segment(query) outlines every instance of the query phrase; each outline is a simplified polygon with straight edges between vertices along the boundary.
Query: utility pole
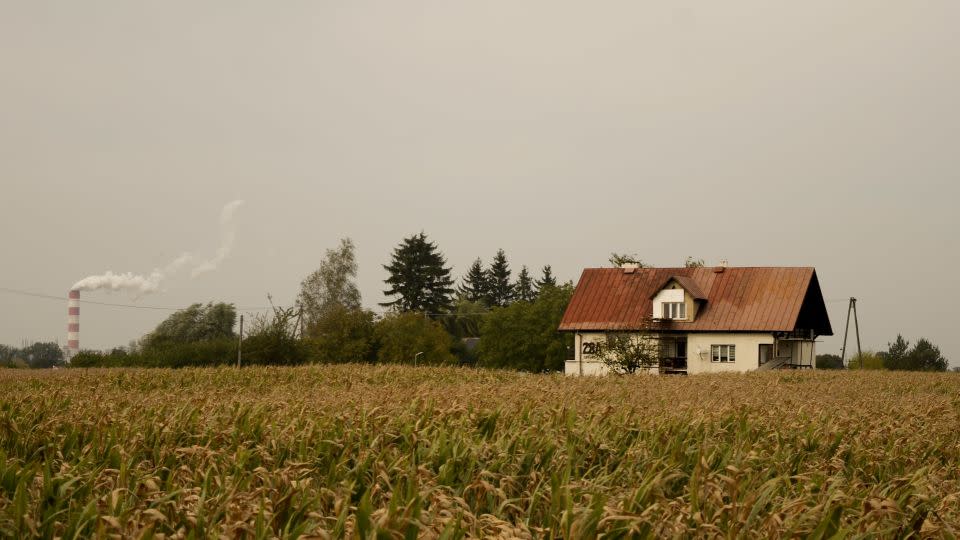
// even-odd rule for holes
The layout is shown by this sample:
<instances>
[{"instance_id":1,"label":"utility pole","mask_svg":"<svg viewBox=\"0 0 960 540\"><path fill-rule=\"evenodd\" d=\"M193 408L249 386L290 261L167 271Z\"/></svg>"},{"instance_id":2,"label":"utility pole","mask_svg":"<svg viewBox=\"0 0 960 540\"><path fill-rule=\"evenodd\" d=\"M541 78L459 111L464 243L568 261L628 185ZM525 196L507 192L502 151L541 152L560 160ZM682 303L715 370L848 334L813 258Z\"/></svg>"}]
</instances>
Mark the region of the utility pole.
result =
<instances>
[{"instance_id":1,"label":"utility pole","mask_svg":"<svg viewBox=\"0 0 960 540\"><path fill-rule=\"evenodd\" d=\"M852 297L849 300L848 311L845 330L842 350L841 355L841 361L845 361L845 354L851 314L852 312L854 321L857 343L858 357L860 360L860 366L861 370L863 366L863 361L859 331L856 303L856 298Z\"/></svg>"},{"instance_id":2,"label":"utility pole","mask_svg":"<svg viewBox=\"0 0 960 540\"><path fill-rule=\"evenodd\" d=\"M302 340L304 337L304 325L303 312L303 308L302 303L299 308L298 318L299 334L299 338Z\"/></svg>"},{"instance_id":3,"label":"utility pole","mask_svg":"<svg viewBox=\"0 0 960 540\"><path fill-rule=\"evenodd\" d=\"M302 304L301 303L298 310L297 320L295 324L293 333L296 339L299 332L299 339L303 339L304 335L303 309Z\"/></svg>"},{"instance_id":4,"label":"utility pole","mask_svg":"<svg viewBox=\"0 0 960 540\"><path fill-rule=\"evenodd\" d=\"M238 344L237 363L237 367L240 368L241 366L242 349L243 335L243 321L244 319L241 313L240 320L239 331Z\"/></svg>"}]
</instances>

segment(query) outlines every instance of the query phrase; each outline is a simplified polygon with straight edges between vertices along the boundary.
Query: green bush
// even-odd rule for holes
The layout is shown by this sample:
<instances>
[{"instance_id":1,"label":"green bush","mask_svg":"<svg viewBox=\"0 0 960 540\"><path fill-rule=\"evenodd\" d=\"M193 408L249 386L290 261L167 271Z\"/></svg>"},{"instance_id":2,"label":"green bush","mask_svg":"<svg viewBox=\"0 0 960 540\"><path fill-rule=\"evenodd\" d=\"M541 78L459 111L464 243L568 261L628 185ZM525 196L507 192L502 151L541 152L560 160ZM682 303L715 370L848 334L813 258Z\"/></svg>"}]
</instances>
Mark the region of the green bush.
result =
<instances>
[{"instance_id":1,"label":"green bush","mask_svg":"<svg viewBox=\"0 0 960 540\"><path fill-rule=\"evenodd\" d=\"M478 365L485 367L508 368L531 372L562 371L568 348L572 347L573 337L568 333L558 332L557 328L573 293L573 285L567 284L559 287L544 287L535 302L517 302L507 307L494 309L486 318L481 328L481 337L477 352L479 360Z\"/></svg>"},{"instance_id":2,"label":"green bush","mask_svg":"<svg viewBox=\"0 0 960 540\"><path fill-rule=\"evenodd\" d=\"M235 363L237 354L237 342L230 339L213 340L188 343L176 343L132 353L117 349L107 353L92 351L81 351L72 358L69 365L74 368L95 367L167 367L171 368L228 365Z\"/></svg>"},{"instance_id":3,"label":"green bush","mask_svg":"<svg viewBox=\"0 0 960 540\"><path fill-rule=\"evenodd\" d=\"M274 331L265 331L250 336L243 341L242 365L295 365L307 363L310 356L309 344L291 336ZM234 345L234 363L236 359L236 349Z\"/></svg>"},{"instance_id":4,"label":"green bush","mask_svg":"<svg viewBox=\"0 0 960 540\"><path fill-rule=\"evenodd\" d=\"M422 365L456 364L456 359L450 351L454 341L441 324L426 317L422 313L408 312L406 313L389 313L376 323L376 335L379 346L377 356L378 362L412 364L418 352L424 353L416 360Z\"/></svg>"},{"instance_id":5,"label":"green bush","mask_svg":"<svg viewBox=\"0 0 960 540\"><path fill-rule=\"evenodd\" d=\"M329 310L310 327L308 342L310 361L324 363L371 362L376 359L376 329L375 314L370 310L336 307Z\"/></svg>"},{"instance_id":6,"label":"green bush","mask_svg":"<svg viewBox=\"0 0 960 540\"><path fill-rule=\"evenodd\" d=\"M864 351L864 352L851 358L848 364L848 369L859 370L857 369L870 370L886 370L883 357L879 354L872 351Z\"/></svg>"},{"instance_id":7,"label":"green bush","mask_svg":"<svg viewBox=\"0 0 960 540\"><path fill-rule=\"evenodd\" d=\"M835 354L821 354L816 356L816 369L844 369L844 365L840 356Z\"/></svg>"}]
</instances>

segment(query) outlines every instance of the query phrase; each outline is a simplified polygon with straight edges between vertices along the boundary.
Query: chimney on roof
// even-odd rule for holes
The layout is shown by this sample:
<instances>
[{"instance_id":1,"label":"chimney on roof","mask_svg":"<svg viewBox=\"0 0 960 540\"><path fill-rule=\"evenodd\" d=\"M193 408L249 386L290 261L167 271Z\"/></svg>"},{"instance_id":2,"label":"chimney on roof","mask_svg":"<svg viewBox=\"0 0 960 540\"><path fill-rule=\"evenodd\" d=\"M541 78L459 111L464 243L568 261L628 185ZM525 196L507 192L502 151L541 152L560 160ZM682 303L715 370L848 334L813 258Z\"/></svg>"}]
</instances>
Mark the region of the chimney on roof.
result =
<instances>
[{"instance_id":1,"label":"chimney on roof","mask_svg":"<svg viewBox=\"0 0 960 540\"><path fill-rule=\"evenodd\" d=\"M721 259L719 266L715 267L714 270L715 273L722 273L727 268L728 264L728 263L727 259Z\"/></svg>"},{"instance_id":2,"label":"chimney on roof","mask_svg":"<svg viewBox=\"0 0 960 540\"><path fill-rule=\"evenodd\" d=\"M619 266L622 268L624 274L631 274L637 271L637 268L640 268L640 265L636 263L632 263L628 262L629 263L624 263Z\"/></svg>"}]
</instances>

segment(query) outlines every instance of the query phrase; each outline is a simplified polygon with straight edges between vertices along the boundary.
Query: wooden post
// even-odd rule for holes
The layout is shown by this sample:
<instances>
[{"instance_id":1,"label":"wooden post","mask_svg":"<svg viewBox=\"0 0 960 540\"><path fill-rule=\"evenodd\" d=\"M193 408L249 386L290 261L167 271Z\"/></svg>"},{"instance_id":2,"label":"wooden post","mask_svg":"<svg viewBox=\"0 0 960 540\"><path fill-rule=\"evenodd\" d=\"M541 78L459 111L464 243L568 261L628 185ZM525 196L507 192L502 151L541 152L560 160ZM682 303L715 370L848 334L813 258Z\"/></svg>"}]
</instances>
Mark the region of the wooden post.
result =
<instances>
[{"instance_id":1,"label":"wooden post","mask_svg":"<svg viewBox=\"0 0 960 540\"><path fill-rule=\"evenodd\" d=\"M243 321L244 319L241 313L240 320L239 331L238 344L237 363L237 367L240 368L241 366L242 349L243 335Z\"/></svg>"},{"instance_id":2,"label":"wooden post","mask_svg":"<svg viewBox=\"0 0 960 540\"><path fill-rule=\"evenodd\" d=\"M858 314L856 304L856 298L851 298L852 304L854 320L858 351L858 355L860 359L860 364L861 370L863 367L863 359L859 331L858 318Z\"/></svg>"},{"instance_id":3,"label":"wooden post","mask_svg":"<svg viewBox=\"0 0 960 540\"><path fill-rule=\"evenodd\" d=\"M852 313L855 326L855 330L857 342L858 354L860 362L860 366L861 370L863 366L863 361L859 330L858 319L856 305L856 298L850 297L849 302L844 337L841 355L841 362L845 361L845 354L850 321Z\"/></svg>"}]
</instances>

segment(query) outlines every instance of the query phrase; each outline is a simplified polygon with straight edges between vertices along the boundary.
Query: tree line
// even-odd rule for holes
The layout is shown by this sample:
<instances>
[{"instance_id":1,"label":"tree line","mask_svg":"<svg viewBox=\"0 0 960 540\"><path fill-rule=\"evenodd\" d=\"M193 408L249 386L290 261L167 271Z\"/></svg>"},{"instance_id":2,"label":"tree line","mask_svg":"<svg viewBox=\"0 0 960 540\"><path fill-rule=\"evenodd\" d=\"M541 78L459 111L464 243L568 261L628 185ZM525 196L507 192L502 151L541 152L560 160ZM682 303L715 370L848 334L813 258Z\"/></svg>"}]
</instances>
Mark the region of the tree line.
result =
<instances>
[{"instance_id":1,"label":"tree line","mask_svg":"<svg viewBox=\"0 0 960 540\"><path fill-rule=\"evenodd\" d=\"M58 344L51 342L37 342L20 348L0 344L0 367L15 368L32 368L37 369L57 367L64 365L64 358L63 351Z\"/></svg>"},{"instance_id":2,"label":"tree line","mask_svg":"<svg viewBox=\"0 0 960 540\"><path fill-rule=\"evenodd\" d=\"M559 285L550 265L543 266L535 279L525 265L514 277L504 250L498 250L487 267L478 257L457 283L441 250L422 232L403 239L383 267L387 274L381 314L363 307L356 279L358 269L353 241L345 237L336 248L327 250L318 268L303 279L294 305L287 307L274 306L271 311L256 316L244 332L241 361L245 364L280 364L366 362L436 365L469 365L508 368L534 372L563 370L563 362L572 351L572 337L556 330L574 289L570 281ZM173 314L135 344L108 352L81 351L70 363L74 366L146 366L169 367L232 364L237 360L236 308L230 303L195 304Z\"/></svg>"},{"instance_id":3,"label":"tree line","mask_svg":"<svg viewBox=\"0 0 960 540\"><path fill-rule=\"evenodd\" d=\"M939 348L926 338L920 338L911 347L910 342L904 339L899 333L894 341L888 343L886 351L866 351L850 358L845 366L840 356L834 354L816 355L817 369L856 369L906 371L946 371L949 366L948 360L944 358ZM960 367L955 367L954 371L960 372Z\"/></svg>"},{"instance_id":4,"label":"tree line","mask_svg":"<svg viewBox=\"0 0 960 540\"><path fill-rule=\"evenodd\" d=\"M527 266L522 266L515 279L505 252L498 249L487 266L477 257L457 282L441 250L422 232L403 239L391 253L389 264L384 265L387 301L379 304L386 311L379 313L363 307L356 279L358 268L353 240L343 238L335 249L327 249L318 268L303 279L293 306L275 306L268 312L255 315L243 332L242 363L292 365L307 363L372 362L475 365L537 372L562 370L565 358L572 357L573 336L556 331L574 289L572 282L558 283L550 265L542 266L539 277L532 276ZM71 360L71 366L143 366L172 367L232 364L238 360L237 309L229 303L194 304L172 314L142 339L107 352L83 351ZM912 347L899 335L886 351L865 353L849 361L848 368L937 371L947 370L948 362L930 341L920 338ZM0 345L0 367L51 367L63 365L63 352L56 343L38 343L19 349ZM623 341L620 348L609 346L615 362L640 358L635 364L641 366L658 353L650 346L631 346ZM612 253L608 262L615 268L626 264L647 267L636 254ZM845 368L837 354L816 356L818 369ZM691 268L704 267L704 260L688 257L683 265Z\"/></svg>"}]
</instances>

